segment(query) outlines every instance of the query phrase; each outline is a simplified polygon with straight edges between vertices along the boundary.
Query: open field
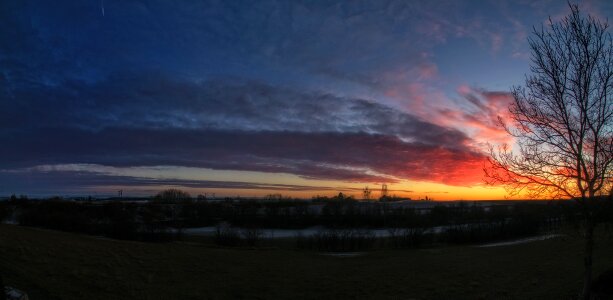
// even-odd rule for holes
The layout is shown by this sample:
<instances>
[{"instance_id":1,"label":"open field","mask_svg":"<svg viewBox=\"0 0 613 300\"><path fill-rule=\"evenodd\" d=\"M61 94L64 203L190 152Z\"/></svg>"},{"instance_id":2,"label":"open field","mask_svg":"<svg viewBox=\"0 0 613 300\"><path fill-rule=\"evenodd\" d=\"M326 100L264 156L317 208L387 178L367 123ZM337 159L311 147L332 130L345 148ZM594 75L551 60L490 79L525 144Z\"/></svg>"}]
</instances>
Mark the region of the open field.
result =
<instances>
[{"instance_id":1,"label":"open field","mask_svg":"<svg viewBox=\"0 0 613 300\"><path fill-rule=\"evenodd\" d=\"M7 225L0 225L0 268L7 284L26 290L33 299L245 299L286 299L290 298L313 299L345 298L369 299L569 299L581 289L581 239L574 235L512 246L482 248L469 246L406 250L385 250L370 252L363 256L339 258L314 252L269 248L265 249L221 248L202 244L178 242L163 244L119 241L75 234ZM598 238L595 269L597 274L613 264L613 240L610 235L601 233Z\"/></svg>"}]
</instances>

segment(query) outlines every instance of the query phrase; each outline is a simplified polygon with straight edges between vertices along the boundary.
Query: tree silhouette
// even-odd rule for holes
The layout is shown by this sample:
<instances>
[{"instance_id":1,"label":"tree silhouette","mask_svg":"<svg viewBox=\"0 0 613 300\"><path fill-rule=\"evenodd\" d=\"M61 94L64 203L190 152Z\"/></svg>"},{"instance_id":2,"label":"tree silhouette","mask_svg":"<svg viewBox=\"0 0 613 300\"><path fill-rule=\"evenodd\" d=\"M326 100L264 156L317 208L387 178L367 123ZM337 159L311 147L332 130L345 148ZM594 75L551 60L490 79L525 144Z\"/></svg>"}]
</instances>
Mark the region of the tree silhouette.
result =
<instances>
[{"instance_id":1,"label":"tree silhouette","mask_svg":"<svg viewBox=\"0 0 613 300\"><path fill-rule=\"evenodd\" d=\"M487 182L493 184L503 184L511 194L525 193L530 197L574 198L579 205L583 217L585 233L584 279L583 298L589 300L592 275L593 234L595 225L594 208L598 197L611 192L611 163L613 159L613 108L610 100L613 90L613 45L611 36L607 31L608 25L590 16L583 17L577 5L569 4L572 13L556 23L550 19L548 25L533 29L533 35L528 39L531 51L531 74L526 76L525 86L513 87L512 93L514 100L510 107L510 120L499 121L516 140L516 149L506 145L491 148L490 166L485 169Z\"/></svg>"},{"instance_id":2,"label":"tree silhouette","mask_svg":"<svg viewBox=\"0 0 613 300\"><path fill-rule=\"evenodd\" d=\"M5 300L7 299L6 294L4 282L2 277L0 274L0 300Z\"/></svg>"},{"instance_id":3,"label":"tree silhouette","mask_svg":"<svg viewBox=\"0 0 613 300\"><path fill-rule=\"evenodd\" d=\"M174 203L182 201L191 200L191 198L190 194L181 190L177 189L168 189L162 191L155 195L154 200L157 201L161 202Z\"/></svg>"}]
</instances>

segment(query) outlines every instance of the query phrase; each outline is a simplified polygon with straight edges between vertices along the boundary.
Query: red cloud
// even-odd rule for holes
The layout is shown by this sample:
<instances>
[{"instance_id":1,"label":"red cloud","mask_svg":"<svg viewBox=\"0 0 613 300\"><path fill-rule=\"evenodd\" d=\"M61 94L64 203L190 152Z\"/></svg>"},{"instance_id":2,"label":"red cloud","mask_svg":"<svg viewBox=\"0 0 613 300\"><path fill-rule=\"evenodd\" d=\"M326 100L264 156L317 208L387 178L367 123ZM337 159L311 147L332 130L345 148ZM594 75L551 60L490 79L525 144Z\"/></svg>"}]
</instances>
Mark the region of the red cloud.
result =
<instances>
[{"instance_id":1,"label":"red cloud","mask_svg":"<svg viewBox=\"0 0 613 300\"><path fill-rule=\"evenodd\" d=\"M464 129L471 132L473 138L478 144L489 143L511 143L512 139L500 124L499 119L506 123L510 118L510 114L508 108L513 100L512 96L509 92L492 91L488 91L463 85L457 88L458 93L464 98L465 109L457 109L443 108L439 110L441 117L437 123L441 123L446 125Z\"/></svg>"},{"instance_id":2,"label":"red cloud","mask_svg":"<svg viewBox=\"0 0 613 300\"><path fill-rule=\"evenodd\" d=\"M44 163L63 164L67 163L92 164L121 167L138 166L184 166L216 169L290 173L309 178L362 182L392 182L402 179L437 182L453 185L472 185L482 183L482 170L486 159L483 154L465 145L465 140L450 141L445 135L436 134L424 137L424 141L410 142L393 135L359 133L242 131L213 130L109 128L96 132L82 130L58 131L47 131L37 134L46 138L24 140L18 149L29 149L18 153L0 152L13 161L33 157L45 157ZM52 143L59 140L63 143Z\"/></svg>"},{"instance_id":3,"label":"red cloud","mask_svg":"<svg viewBox=\"0 0 613 300\"><path fill-rule=\"evenodd\" d=\"M401 178L407 178L416 180L429 181L460 186L469 186L483 182L483 169L487 163L487 158L481 153L462 150L458 150L440 147L436 148L430 147L425 147L411 151L412 156L400 161L396 164L387 166L383 171L387 173L393 174Z\"/></svg>"}]
</instances>

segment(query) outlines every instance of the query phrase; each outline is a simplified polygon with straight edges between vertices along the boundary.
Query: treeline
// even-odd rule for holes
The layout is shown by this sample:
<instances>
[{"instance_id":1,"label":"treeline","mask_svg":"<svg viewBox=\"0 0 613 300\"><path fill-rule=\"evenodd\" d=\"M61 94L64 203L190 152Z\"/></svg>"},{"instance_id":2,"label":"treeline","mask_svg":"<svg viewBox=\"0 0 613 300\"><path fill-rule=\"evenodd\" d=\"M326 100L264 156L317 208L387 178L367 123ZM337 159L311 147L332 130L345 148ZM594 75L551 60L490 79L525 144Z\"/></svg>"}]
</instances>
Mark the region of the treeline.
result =
<instances>
[{"instance_id":1,"label":"treeline","mask_svg":"<svg viewBox=\"0 0 613 300\"><path fill-rule=\"evenodd\" d=\"M174 211L172 207L151 203L135 203L115 201L102 203L98 203L64 200L59 197L46 200L26 200L6 201L3 205L3 210L8 212L3 219L11 217L11 221L20 225L37 227L102 236L119 239L151 241L169 241L179 237L181 232L173 229L176 225L173 220Z\"/></svg>"},{"instance_id":2,"label":"treeline","mask_svg":"<svg viewBox=\"0 0 613 300\"><path fill-rule=\"evenodd\" d=\"M181 238L182 228L212 226L227 224L217 237L220 244L253 244L260 238L258 228L304 228L314 226L321 226L328 229L315 236L302 238L300 246L304 248L324 248L331 243L369 245L370 237L364 242L360 242L362 234L357 234L351 230L374 228L390 228L394 230L411 229L392 234L391 244L410 246L422 244L431 239L425 229L440 226L447 228L438 234L437 241L448 243L472 243L524 236L554 229L564 224L579 224L577 206L573 201L523 202L485 206L475 203L459 202L451 205L443 204L428 208L408 207L391 203L371 202L360 202L349 199L320 199L313 201L283 199L253 200L194 201L186 194L166 192L146 201L137 202L123 201L74 201L57 198L42 200L32 200L22 197L0 202L0 219L27 226L31 226L103 236L119 239L151 241L168 241ZM610 201L602 200L602 207L596 211L601 222L610 222L613 215ZM233 231L233 227L252 229L237 233Z\"/></svg>"},{"instance_id":3,"label":"treeline","mask_svg":"<svg viewBox=\"0 0 613 300\"><path fill-rule=\"evenodd\" d=\"M385 228L389 227L408 228L441 226L458 224L499 222L511 219L533 220L547 226L552 226L564 220L574 219L573 203L567 202L533 203L518 203L506 205L495 205L487 207L476 204L459 203L455 205L443 204L426 208L400 206L386 203L343 201L331 201L315 203L304 201L277 201L273 202L249 200L210 203L182 203L179 216L185 227L211 226L223 221L239 227L255 226L265 228L304 228L314 226L322 226L332 228Z\"/></svg>"}]
</instances>

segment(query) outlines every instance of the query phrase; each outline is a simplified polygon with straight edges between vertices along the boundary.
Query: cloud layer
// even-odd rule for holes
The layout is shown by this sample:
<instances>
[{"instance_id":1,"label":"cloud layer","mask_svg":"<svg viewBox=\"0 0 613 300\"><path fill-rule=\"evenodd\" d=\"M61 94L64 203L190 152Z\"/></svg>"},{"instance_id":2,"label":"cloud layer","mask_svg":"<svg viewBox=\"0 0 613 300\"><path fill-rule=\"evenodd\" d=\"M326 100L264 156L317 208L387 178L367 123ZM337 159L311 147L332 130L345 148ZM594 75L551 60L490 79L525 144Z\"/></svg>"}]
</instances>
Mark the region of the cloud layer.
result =
<instances>
[{"instance_id":1,"label":"cloud layer","mask_svg":"<svg viewBox=\"0 0 613 300\"><path fill-rule=\"evenodd\" d=\"M21 110L19 105L10 106L0 114L6 129L0 137L12 141L11 146L0 149L0 165L12 168L22 168L45 164L90 163L114 166L149 166L162 165L189 166L218 169L292 173L308 178L366 182L394 182L400 179L431 180L451 184L468 184L478 182L476 174L461 174L483 162L483 156L470 147L471 141L463 132L440 126L380 104L360 99L342 98L328 94L296 91L253 82L221 81L198 83L172 80L161 75L129 76L112 76L99 84L69 83L39 89L13 90L22 105L41 108L38 112Z\"/></svg>"},{"instance_id":2,"label":"cloud layer","mask_svg":"<svg viewBox=\"0 0 613 300\"><path fill-rule=\"evenodd\" d=\"M129 168L145 166L193 167L209 169L285 173L332 182L389 183L411 180L467 186L481 183L481 170L485 161L483 142L509 142L496 123L498 117L506 118L506 106L512 100L506 91L527 69L526 29L564 11L564 3L445 1L426 2L388 1L160 1L107 1L103 13L98 2L60 0L51 2L0 1L0 104L0 177L15 174L44 185L72 186L113 185L121 181L148 186L162 182L147 177L130 178L83 170L40 170L40 165L91 164ZM238 188L264 188L259 183L233 183L191 182L183 179L181 185ZM607 16L611 8L597 1L586 6L593 14ZM54 180L53 174L66 179L67 185ZM172 178L162 184L173 184Z\"/></svg>"}]
</instances>

